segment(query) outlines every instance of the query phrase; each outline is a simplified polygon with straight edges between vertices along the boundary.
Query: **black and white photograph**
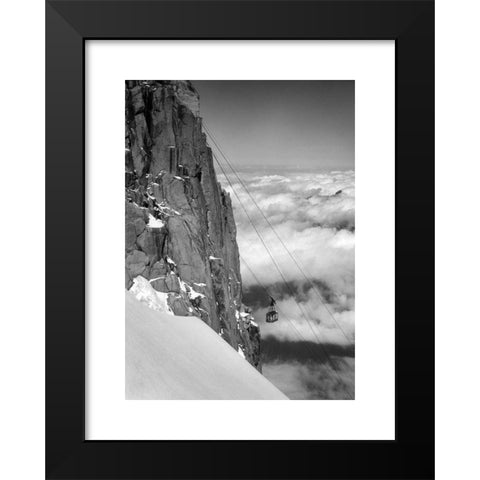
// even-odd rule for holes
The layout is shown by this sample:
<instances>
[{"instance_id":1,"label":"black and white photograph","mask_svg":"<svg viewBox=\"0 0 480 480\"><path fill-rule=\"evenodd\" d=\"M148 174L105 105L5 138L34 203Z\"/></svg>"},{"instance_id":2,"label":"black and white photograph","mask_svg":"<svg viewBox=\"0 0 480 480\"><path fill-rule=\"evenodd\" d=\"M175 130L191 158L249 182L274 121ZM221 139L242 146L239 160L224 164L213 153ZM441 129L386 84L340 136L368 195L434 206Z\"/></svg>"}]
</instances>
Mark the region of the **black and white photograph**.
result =
<instances>
[{"instance_id":1,"label":"black and white photograph","mask_svg":"<svg viewBox=\"0 0 480 480\"><path fill-rule=\"evenodd\" d=\"M125 399L131 400L355 400L355 82L351 80L254 80L126 80L125 93Z\"/></svg>"},{"instance_id":2,"label":"black and white photograph","mask_svg":"<svg viewBox=\"0 0 480 480\"><path fill-rule=\"evenodd\" d=\"M478 65L477 2L273 0L136 1L132 0L25 1L5 3L3 66L15 79L3 74L4 164L2 348L2 479L252 479L381 479L441 480L478 478L478 372L476 300L480 254L476 250L478 198Z\"/></svg>"}]
</instances>

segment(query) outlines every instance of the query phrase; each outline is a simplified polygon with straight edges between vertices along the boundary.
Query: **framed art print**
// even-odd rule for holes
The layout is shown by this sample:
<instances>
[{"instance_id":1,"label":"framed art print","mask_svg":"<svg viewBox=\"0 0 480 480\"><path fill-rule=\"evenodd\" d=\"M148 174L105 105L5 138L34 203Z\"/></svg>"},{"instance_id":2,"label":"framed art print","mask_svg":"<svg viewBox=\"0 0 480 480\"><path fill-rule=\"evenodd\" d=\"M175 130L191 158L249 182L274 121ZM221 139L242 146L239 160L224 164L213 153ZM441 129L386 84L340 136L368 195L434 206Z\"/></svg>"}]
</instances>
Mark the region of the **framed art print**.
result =
<instances>
[{"instance_id":1,"label":"framed art print","mask_svg":"<svg viewBox=\"0 0 480 480\"><path fill-rule=\"evenodd\" d=\"M433 3L401 1L293 2L202 1L193 2L49 1L47 7L47 478L433 478Z\"/></svg>"}]
</instances>

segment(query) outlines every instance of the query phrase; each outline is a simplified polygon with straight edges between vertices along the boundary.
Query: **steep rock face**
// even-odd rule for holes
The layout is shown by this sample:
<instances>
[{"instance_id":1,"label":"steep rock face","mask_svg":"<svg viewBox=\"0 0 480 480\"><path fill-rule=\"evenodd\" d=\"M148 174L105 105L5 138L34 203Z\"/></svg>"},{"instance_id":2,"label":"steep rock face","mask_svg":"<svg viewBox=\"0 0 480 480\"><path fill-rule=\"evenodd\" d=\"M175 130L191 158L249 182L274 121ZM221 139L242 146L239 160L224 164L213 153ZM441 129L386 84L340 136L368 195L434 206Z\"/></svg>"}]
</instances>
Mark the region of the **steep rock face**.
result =
<instances>
[{"instance_id":1,"label":"steep rock face","mask_svg":"<svg viewBox=\"0 0 480 480\"><path fill-rule=\"evenodd\" d=\"M260 370L260 333L248 309L242 303L242 291L236 230L230 197L221 187L216 178L211 152L202 129L198 94L189 81L126 81L125 97L125 185L126 189L125 228L125 287L130 289L136 277L141 276L148 280L154 289L168 294L168 305L175 315L194 315L199 317L220 335L253 365Z\"/></svg>"}]
</instances>

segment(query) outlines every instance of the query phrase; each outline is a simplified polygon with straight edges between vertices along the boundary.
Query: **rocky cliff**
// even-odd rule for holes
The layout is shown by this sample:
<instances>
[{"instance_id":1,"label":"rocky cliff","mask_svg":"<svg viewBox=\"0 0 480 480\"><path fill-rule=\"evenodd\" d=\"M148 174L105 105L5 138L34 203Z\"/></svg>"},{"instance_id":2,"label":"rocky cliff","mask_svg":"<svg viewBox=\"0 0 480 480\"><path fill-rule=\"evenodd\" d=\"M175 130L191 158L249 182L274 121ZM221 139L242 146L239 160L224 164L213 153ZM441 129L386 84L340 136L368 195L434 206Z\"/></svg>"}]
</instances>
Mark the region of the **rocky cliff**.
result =
<instances>
[{"instance_id":1,"label":"rocky cliff","mask_svg":"<svg viewBox=\"0 0 480 480\"><path fill-rule=\"evenodd\" d=\"M125 187L126 197L125 220L125 289L140 289L146 280L155 291L163 294L168 307L175 315L198 316L260 371L260 333L248 309L242 303L242 289L235 223L229 194L222 189L216 178L211 151L202 128L198 94L189 81L142 81L126 81L125 98Z\"/></svg>"}]
</instances>

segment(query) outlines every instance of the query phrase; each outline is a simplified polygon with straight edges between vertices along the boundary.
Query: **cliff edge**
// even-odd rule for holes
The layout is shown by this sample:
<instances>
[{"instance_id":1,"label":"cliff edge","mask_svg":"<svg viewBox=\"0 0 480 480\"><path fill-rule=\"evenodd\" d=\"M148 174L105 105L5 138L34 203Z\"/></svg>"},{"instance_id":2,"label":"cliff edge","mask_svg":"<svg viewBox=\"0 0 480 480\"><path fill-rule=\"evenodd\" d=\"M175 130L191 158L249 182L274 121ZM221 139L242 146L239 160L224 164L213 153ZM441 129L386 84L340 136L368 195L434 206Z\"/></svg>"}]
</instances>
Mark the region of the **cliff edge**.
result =
<instances>
[{"instance_id":1,"label":"cliff edge","mask_svg":"<svg viewBox=\"0 0 480 480\"><path fill-rule=\"evenodd\" d=\"M126 81L125 98L125 223L125 287L141 296L146 281L157 292L165 297L166 306L174 315L199 317L260 372L260 332L248 309L242 303L242 288L235 223L229 194L220 187L214 170L212 154L202 129L199 95L189 81L140 81Z\"/></svg>"}]
</instances>

